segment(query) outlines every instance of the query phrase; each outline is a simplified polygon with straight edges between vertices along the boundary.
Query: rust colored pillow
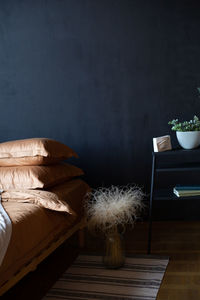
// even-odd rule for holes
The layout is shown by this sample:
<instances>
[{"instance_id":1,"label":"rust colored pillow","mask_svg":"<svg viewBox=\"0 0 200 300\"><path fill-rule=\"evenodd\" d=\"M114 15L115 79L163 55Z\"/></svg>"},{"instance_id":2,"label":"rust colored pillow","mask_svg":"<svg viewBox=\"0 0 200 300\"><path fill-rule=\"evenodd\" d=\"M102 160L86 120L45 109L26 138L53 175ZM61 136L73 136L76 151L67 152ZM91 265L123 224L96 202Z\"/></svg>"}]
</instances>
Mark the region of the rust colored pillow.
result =
<instances>
[{"instance_id":1,"label":"rust colored pillow","mask_svg":"<svg viewBox=\"0 0 200 300\"><path fill-rule=\"evenodd\" d=\"M53 164L65 159L72 157L79 157L72 149L65 145L57 141L51 139L45 138L32 138L30 139L18 140L0 143L0 166L4 166L33 165L42 165Z\"/></svg>"},{"instance_id":2,"label":"rust colored pillow","mask_svg":"<svg viewBox=\"0 0 200 300\"><path fill-rule=\"evenodd\" d=\"M56 165L44 166L29 166L7 167L0 167L0 189L7 190L30 189L45 188L53 186L57 184L71 179L78 176L83 175L83 171L81 169L69 164L54 164Z\"/></svg>"},{"instance_id":3,"label":"rust colored pillow","mask_svg":"<svg viewBox=\"0 0 200 300\"><path fill-rule=\"evenodd\" d=\"M62 183L53 187L48 190L14 190L4 191L1 196L3 202L7 201L11 201L24 202L35 204L41 207L49 209L56 211L65 212L70 214L76 216L81 214L83 210L83 198L86 193L90 190L89 186L83 181L79 179L75 179L67 182Z\"/></svg>"}]
</instances>

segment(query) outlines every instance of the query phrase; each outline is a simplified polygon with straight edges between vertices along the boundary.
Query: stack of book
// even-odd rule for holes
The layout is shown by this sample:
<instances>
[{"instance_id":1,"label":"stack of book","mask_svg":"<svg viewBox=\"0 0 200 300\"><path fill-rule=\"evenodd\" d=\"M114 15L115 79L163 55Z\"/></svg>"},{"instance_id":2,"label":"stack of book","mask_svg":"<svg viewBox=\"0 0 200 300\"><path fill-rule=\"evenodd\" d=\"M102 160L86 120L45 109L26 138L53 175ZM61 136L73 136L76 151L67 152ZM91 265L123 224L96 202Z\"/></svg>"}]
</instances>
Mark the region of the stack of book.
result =
<instances>
[{"instance_id":1,"label":"stack of book","mask_svg":"<svg viewBox=\"0 0 200 300\"><path fill-rule=\"evenodd\" d=\"M198 187L198 185L196 186L192 185L188 186L178 185L173 188L173 193L178 197L185 197L200 196L200 184Z\"/></svg>"}]
</instances>

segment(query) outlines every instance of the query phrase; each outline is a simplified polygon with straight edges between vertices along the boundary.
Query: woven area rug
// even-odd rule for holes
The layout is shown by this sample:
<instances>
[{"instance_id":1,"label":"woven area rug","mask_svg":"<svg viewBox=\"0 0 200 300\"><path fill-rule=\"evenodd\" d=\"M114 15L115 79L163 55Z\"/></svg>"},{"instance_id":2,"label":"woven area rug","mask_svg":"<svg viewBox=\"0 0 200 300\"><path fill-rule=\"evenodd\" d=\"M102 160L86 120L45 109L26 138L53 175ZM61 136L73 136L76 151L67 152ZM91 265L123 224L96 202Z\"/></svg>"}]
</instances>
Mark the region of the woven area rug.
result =
<instances>
[{"instance_id":1,"label":"woven area rug","mask_svg":"<svg viewBox=\"0 0 200 300\"><path fill-rule=\"evenodd\" d=\"M62 276L49 291L43 300L51 299L55 300L66 299L85 299L99 299L126 300L130 299L139 300L152 300L156 299L157 294L166 269L168 263L168 259L159 257L147 256L141 256L127 257L124 267L116 270L105 269L102 263L102 256L92 256L80 255L73 264Z\"/></svg>"}]
</instances>

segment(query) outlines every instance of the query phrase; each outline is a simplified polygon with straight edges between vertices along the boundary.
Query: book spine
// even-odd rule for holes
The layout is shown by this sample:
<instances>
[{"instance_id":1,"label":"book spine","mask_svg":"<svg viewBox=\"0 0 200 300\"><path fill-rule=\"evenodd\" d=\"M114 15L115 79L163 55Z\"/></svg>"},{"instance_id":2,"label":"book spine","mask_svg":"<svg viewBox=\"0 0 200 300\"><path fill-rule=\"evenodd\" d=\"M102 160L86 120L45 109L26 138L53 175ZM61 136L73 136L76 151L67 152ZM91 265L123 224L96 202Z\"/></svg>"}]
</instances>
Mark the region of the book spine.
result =
<instances>
[{"instance_id":1,"label":"book spine","mask_svg":"<svg viewBox=\"0 0 200 300\"><path fill-rule=\"evenodd\" d=\"M180 186L179 185L175 186L176 191L177 190L181 190L179 191L184 190L182 191L187 190L192 190L190 191L195 190L200 191L200 186Z\"/></svg>"},{"instance_id":2,"label":"book spine","mask_svg":"<svg viewBox=\"0 0 200 300\"><path fill-rule=\"evenodd\" d=\"M174 187L173 192L177 197L180 197L179 193Z\"/></svg>"}]
</instances>

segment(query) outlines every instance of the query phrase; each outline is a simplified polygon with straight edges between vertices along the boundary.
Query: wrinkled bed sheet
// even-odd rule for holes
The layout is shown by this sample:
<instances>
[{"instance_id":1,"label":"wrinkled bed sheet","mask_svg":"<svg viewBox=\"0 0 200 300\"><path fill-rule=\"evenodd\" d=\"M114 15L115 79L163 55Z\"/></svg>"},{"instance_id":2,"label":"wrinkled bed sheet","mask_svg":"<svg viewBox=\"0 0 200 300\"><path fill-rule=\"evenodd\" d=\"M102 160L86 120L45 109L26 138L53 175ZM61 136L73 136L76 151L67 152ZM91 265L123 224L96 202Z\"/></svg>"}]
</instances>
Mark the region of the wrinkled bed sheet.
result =
<instances>
[{"instance_id":1,"label":"wrinkled bed sheet","mask_svg":"<svg viewBox=\"0 0 200 300\"><path fill-rule=\"evenodd\" d=\"M1 200L1 194L0 196L0 267L3 260L7 250L10 240L12 232L12 224L10 219L7 213L2 205Z\"/></svg>"}]
</instances>

